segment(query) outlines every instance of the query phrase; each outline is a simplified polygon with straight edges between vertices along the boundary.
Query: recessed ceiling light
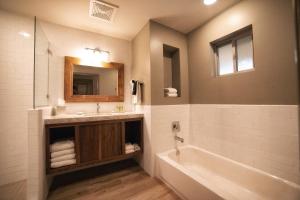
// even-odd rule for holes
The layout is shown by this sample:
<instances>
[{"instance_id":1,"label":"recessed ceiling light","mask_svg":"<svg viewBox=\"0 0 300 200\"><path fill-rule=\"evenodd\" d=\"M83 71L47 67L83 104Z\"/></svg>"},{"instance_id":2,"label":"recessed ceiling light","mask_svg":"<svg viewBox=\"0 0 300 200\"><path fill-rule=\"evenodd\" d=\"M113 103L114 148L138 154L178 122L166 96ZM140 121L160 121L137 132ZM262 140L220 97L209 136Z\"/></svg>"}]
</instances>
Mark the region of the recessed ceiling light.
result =
<instances>
[{"instance_id":1,"label":"recessed ceiling light","mask_svg":"<svg viewBox=\"0 0 300 200\"><path fill-rule=\"evenodd\" d=\"M203 1L205 5L211 5L217 2L217 0L205 0Z\"/></svg>"},{"instance_id":2,"label":"recessed ceiling light","mask_svg":"<svg viewBox=\"0 0 300 200\"><path fill-rule=\"evenodd\" d=\"M29 38L31 35L28 33L24 31L20 31L19 34L20 35L26 38Z\"/></svg>"}]
</instances>

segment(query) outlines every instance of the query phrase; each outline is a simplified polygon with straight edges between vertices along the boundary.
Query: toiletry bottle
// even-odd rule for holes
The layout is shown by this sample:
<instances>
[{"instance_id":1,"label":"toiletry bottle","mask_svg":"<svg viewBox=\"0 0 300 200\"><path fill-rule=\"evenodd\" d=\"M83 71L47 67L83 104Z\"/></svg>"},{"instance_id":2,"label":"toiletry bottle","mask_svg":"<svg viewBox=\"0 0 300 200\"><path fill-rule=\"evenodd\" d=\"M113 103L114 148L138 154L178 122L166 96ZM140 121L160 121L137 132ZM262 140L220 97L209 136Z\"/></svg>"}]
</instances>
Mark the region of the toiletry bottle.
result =
<instances>
[{"instance_id":1,"label":"toiletry bottle","mask_svg":"<svg viewBox=\"0 0 300 200\"><path fill-rule=\"evenodd\" d=\"M53 106L51 109L51 116L56 116L57 112L56 106Z\"/></svg>"}]
</instances>

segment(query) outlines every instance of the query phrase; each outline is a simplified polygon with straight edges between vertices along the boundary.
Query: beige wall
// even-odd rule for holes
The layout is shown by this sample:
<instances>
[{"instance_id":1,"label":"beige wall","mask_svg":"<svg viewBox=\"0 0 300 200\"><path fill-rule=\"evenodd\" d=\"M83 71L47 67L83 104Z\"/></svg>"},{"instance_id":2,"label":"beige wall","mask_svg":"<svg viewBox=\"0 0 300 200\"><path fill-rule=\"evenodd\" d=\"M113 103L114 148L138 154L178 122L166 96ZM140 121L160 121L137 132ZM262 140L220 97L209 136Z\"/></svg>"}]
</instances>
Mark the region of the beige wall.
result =
<instances>
[{"instance_id":1,"label":"beige wall","mask_svg":"<svg viewBox=\"0 0 300 200\"><path fill-rule=\"evenodd\" d=\"M132 70L131 75L132 73L132 79L139 80L144 82L143 91L143 99L142 103L145 105L150 105L151 103L151 81L150 60L150 25L148 22L143 28L136 36L132 41Z\"/></svg>"},{"instance_id":2,"label":"beige wall","mask_svg":"<svg viewBox=\"0 0 300 200\"><path fill-rule=\"evenodd\" d=\"M141 80L145 83L144 88L143 105L164 105L189 104L189 92L188 69L187 39L185 35L174 30L152 21L150 21L137 35L132 42L132 53L133 57L132 78L135 79ZM167 80L165 80L165 73L164 64L165 62L163 54L163 43L180 49L180 67L181 75L180 73L181 96L177 98L165 98L163 89Z\"/></svg>"},{"instance_id":3,"label":"beige wall","mask_svg":"<svg viewBox=\"0 0 300 200\"><path fill-rule=\"evenodd\" d=\"M33 67L34 53L33 49L34 45L34 22L33 18L29 18L6 12L0 9L0 80L0 185L27 179L27 151L28 145L27 114L27 109L31 109L33 106ZM21 31L25 31L32 35L28 38L25 38L18 34Z\"/></svg>"},{"instance_id":4,"label":"beige wall","mask_svg":"<svg viewBox=\"0 0 300 200\"><path fill-rule=\"evenodd\" d=\"M292 0L245 0L224 12L201 27L190 33L188 37L190 73L190 96L192 104L202 103L209 104L298 104L298 89L297 68L294 57L295 41L292 4ZM254 25L253 26L255 71L220 77L215 77L214 70L214 61L212 49L208 43L250 24Z\"/></svg>"},{"instance_id":5,"label":"beige wall","mask_svg":"<svg viewBox=\"0 0 300 200\"><path fill-rule=\"evenodd\" d=\"M125 100L124 104L127 110L131 110L130 79L131 81L131 45L130 41L115 38L103 35L80 30L50 23L41 20L41 26L47 37L50 43L50 48L53 54L50 58L50 71L49 75L50 83L50 105L56 105L58 99L64 99L64 56L69 56L80 57L80 56L85 48L99 48L110 52L110 61L124 63L125 79L124 83L125 87ZM67 104L67 112L72 113L80 111L87 112L96 112L96 102L94 103L71 103ZM101 103L101 111L111 111L115 109L115 106L121 103Z\"/></svg>"},{"instance_id":6,"label":"beige wall","mask_svg":"<svg viewBox=\"0 0 300 200\"><path fill-rule=\"evenodd\" d=\"M150 21L150 47L151 69L151 105L162 105L185 104L189 104L189 91L188 70L188 60L187 39L185 35L174 30L166 27L156 22ZM164 90L163 92L164 84L164 70L163 43L180 49L180 62L181 82L181 96L177 98L168 98L164 97Z\"/></svg>"}]
</instances>

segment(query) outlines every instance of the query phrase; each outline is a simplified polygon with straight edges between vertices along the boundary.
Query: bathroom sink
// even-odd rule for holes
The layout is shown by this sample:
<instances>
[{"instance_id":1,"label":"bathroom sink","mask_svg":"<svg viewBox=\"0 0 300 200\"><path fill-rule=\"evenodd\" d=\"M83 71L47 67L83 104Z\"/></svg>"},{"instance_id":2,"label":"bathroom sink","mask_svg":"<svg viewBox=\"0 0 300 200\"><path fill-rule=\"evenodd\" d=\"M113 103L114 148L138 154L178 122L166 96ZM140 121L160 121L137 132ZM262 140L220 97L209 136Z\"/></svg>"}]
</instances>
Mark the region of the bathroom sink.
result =
<instances>
[{"instance_id":1,"label":"bathroom sink","mask_svg":"<svg viewBox=\"0 0 300 200\"><path fill-rule=\"evenodd\" d=\"M109 116L113 114L114 113L84 113L83 116Z\"/></svg>"},{"instance_id":2,"label":"bathroom sink","mask_svg":"<svg viewBox=\"0 0 300 200\"><path fill-rule=\"evenodd\" d=\"M97 116L110 116L115 115L119 115L122 113L116 113L109 112L105 113L86 113L80 114L78 115L90 117Z\"/></svg>"}]
</instances>

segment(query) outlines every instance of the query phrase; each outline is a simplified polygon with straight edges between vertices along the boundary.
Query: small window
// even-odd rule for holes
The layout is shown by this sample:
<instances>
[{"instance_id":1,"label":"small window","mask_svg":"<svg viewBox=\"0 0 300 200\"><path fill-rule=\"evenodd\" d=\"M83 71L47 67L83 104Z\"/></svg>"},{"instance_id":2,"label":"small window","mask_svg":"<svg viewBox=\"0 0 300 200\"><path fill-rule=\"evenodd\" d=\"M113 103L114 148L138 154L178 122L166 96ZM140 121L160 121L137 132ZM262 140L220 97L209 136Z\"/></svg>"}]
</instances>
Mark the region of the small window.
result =
<instances>
[{"instance_id":1,"label":"small window","mask_svg":"<svg viewBox=\"0 0 300 200\"><path fill-rule=\"evenodd\" d=\"M220 76L254 69L253 52L253 42L252 29L252 25L244 28L231 34L226 36L211 43L214 50L216 62L217 75Z\"/></svg>"}]
</instances>

